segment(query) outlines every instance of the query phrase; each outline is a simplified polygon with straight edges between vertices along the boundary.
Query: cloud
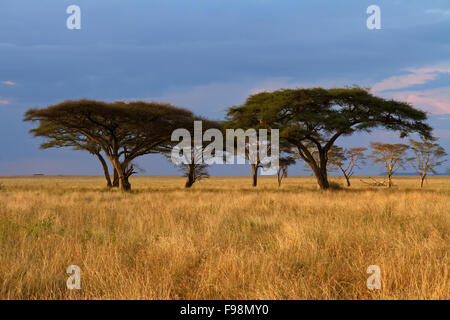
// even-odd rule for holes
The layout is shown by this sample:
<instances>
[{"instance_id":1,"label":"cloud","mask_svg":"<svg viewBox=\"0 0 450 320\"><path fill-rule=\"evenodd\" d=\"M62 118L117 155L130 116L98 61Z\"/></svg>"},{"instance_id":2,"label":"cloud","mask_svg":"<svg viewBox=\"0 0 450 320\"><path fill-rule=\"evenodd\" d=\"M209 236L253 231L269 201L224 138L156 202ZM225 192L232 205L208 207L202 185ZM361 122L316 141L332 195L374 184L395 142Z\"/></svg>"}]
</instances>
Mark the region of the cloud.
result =
<instances>
[{"instance_id":1,"label":"cloud","mask_svg":"<svg viewBox=\"0 0 450 320\"><path fill-rule=\"evenodd\" d=\"M216 117L220 117L225 112L227 108L244 103L247 97L250 95L266 91L273 91L282 88L286 88L315 87L319 86L324 87L346 86L349 82L345 80L323 80L315 82L298 82L286 77L273 77L275 78L257 79L248 79L237 82L213 82L208 84L182 87L172 87L161 95L142 99L148 101L152 101L169 102L182 107L188 108L207 116ZM135 101L141 99L131 99Z\"/></svg>"},{"instance_id":2,"label":"cloud","mask_svg":"<svg viewBox=\"0 0 450 320\"><path fill-rule=\"evenodd\" d=\"M218 114L224 113L227 108L234 105L242 104L249 95L266 90L275 90L284 87L290 87L295 86L286 78L274 78L265 80L245 80L237 82L213 82L208 84L180 87L172 87L161 95L144 99L145 100L167 102L194 110L198 112L212 116L219 116Z\"/></svg>"},{"instance_id":3,"label":"cloud","mask_svg":"<svg viewBox=\"0 0 450 320\"><path fill-rule=\"evenodd\" d=\"M12 101L8 100L2 99L4 100L0 100L0 105L7 105L12 103L10 102Z\"/></svg>"},{"instance_id":4,"label":"cloud","mask_svg":"<svg viewBox=\"0 0 450 320\"><path fill-rule=\"evenodd\" d=\"M414 85L420 85L436 79L439 74L444 73L450 73L450 68L446 67L436 66L437 67L413 68L407 69L408 73L403 75L397 76L393 76L375 84L371 87L373 92L381 92L389 90L396 90L410 87Z\"/></svg>"},{"instance_id":5,"label":"cloud","mask_svg":"<svg viewBox=\"0 0 450 320\"><path fill-rule=\"evenodd\" d=\"M407 102L423 110L436 114L446 114L450 113L450 87L440 86L432 89L416 90L404 90L416 85L422 85L432 81L436 80L439 75L446 74L450 74L450 67L446 66L433 66L429 67L404 69L409 73L390 77L379 82L372 86L372 91L388 98L392 98L398 100Z\"/></svg>"},{"instance_id":6,"label":"cloud","mask_svg":"<svg viewBox=\"0 0 450 320\"><path fill-rule=\"evenodd\" d=\"M429 9L425 11L427 12L425 13L429 14L433 14L441 16L443 18L450 18L450 9Z\"/></svg>"},{"instance_id":7,"label":"cloud","mask_svg":"<svg viewBox=\"0 0 450 320\"><path fill-rule=\"evenodd\" d=\"M437 114L450 114L450 87L442 87L433 89L418 91L407 91L393 92L386 95L389 97L398 100L407 102L419 108L432 113Z\"/></svg>"},{"instance_id":8,"label":"cloud","mask_svg":"<svg viewBox=\"0 0 450 320\"><path fill-rule=\"evenodd\" d=\"M1 82L2 84L11 86L15 86L17 84L15 82L8 80L9 81L5 81Z\"/></svg>"},{"instance_id":9,"label":"cloud","mask_svg":"<svg viewBox=\"0 0 450 320\"><path fill-rule=\"evenodd\" d=\"M173 87L169 89L161 95L143 99L150 101L170 102L178 106L191 109L203 115L211 116L215 118L221 116L227 108L233 105L243 103L249 90L249 83L220 83L219 82L201 85L177 87Z\"/></svg>"}]
</instances>

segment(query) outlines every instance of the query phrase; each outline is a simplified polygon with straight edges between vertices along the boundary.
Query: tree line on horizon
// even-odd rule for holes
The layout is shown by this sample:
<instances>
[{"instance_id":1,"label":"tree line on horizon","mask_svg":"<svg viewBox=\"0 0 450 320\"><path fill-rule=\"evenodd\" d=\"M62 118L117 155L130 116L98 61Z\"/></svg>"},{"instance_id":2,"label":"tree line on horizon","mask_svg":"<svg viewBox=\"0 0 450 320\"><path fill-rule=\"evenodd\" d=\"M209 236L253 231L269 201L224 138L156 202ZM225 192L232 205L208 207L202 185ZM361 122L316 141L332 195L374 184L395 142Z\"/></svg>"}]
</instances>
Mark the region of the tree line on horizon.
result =
<instances>
[{"instance_id":1,"label":"tree line on horizon","mask_svg":"<svg viewBox=\"0 0 450 320\"><path fill-rule=\"evenodd\" d=\"M419 142L413 139L409 139L409 144L399 143L394 144L377 142L371 142L370 145L371 152L368 156L364 153L370 149L365 147L345 148L346 149L334 145L328 154L329 162L329 171L339 171L345 179L347 187L351 186L350 178L354 175L356 168L360 168L361 164L366 165L366 160L370 159L375 164L381 164L385 172L387 179L386 183L375 181L371 183L363 182L377 186L385 185L389 188L393 186L393 176L400 169L405 169L408 164L416 171L419 177L419 182L420 188L423 188L424 182L430 173L437 174L436 168L447 162L444 158L447 154L442 146L439 145L436 138L426 138L422 137ZM447 171L450 173L450 167Z\"/></svg>"},{"instance_id":2,"label":"tree line on horizon","mask_svg":"<svg viewBox=\"0 0 450 320\"><path fill-rule=\"evenodd\" d=\"M25 112L24 121L38 122L38 126L30 131L35 137L45 138L40 148L66 147L86 151L97 157L102 166L108 187L118 187L123 191L131 191L129 179L138 169L134 161L140 156L158 153L168 155L177 142L171 141L172 131L183 128L194 134L194 121L202 121L202 133L209 129L214 128L224 131L228 129L270 129L278 129L280 140L280 157L276 175L279 186L287 173L287 168L301 159L312 171L320 188L324 190L331 188L327 173L332 170L340 170L350 187L350 179L357 167L365 162L365 148L343 149L335 144L340 137L379 128L399 132L401 139L414 133L421 137L421 141L410 140L411 145L372 143L373 152L369 157L376 163L384 163L389 181L388 187L392 186L392 175L409 161L419 173L422 185L428 174L444 162L445 152L432 135L432 129L426 122L427 114L404 102L384 99L373 95L366 88L354 87L332 89L314 88L284 89L250 95L243 105L228 108L225 120L216 121L197 116L188 110L164 103L136 101L128 102L108 102L89 100L67 101L41 109L33 108ZM190 187L197 181L208 176L207 165L193 162L180 165L187 178L185 187ZM252 166L253 187L257 185L258 169L264 168L264 159L258 159ZM414 158L405 158L407 150L413 150ZM107 162L111 164L113 171L113 178L110 174Z\"/></svg>"}]
</instances>

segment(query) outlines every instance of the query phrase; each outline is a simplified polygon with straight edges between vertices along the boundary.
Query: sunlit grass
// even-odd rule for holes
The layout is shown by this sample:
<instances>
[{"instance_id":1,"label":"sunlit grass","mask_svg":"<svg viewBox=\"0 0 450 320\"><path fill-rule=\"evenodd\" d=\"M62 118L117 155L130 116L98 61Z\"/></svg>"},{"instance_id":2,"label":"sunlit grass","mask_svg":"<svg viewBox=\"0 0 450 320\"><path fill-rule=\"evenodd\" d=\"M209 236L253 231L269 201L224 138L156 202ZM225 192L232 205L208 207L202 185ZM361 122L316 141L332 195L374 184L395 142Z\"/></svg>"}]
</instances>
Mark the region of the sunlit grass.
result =
<instances>
[{"instance_id":1,"label":"sunlit grass","mask_svg":"<svg viewBox=\"0 0 450 320\"><path fill-rule=\"evenodd\" d=\"M131 299L411 299L450 299L449 265L450 259L450 178L432 177L423 190L419 190L417 177L396 177L394 189L367 186L355 176L352 188L325 192L317 190L314 179L288 177L278 189L275 177L262 177L257 188L251 187L251 178L214 177L199 183L189 190L184 189L184 179L171 177L137 177L132 179L133 192L129 194L106 190L101 177L0 177L0 299L98 299L102 298ZM366 286L366 270L369 265L379 265L382 273L382 290L369 291ZM80 266L82 273L82 289L70 291L66 287L66 268L72 264ZM336 182L344 184L341 179L331 178Z\"/></svg>"}]
</instances>

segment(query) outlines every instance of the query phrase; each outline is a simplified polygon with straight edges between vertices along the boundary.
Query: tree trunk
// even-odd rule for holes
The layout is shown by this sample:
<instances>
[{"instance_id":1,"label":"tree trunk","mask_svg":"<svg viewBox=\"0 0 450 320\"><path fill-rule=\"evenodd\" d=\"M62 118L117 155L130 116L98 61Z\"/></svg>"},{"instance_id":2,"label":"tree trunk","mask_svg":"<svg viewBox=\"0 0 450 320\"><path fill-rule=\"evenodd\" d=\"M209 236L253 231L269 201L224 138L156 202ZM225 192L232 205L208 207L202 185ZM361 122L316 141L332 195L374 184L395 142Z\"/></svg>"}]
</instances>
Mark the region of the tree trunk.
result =
<instances>
[{"instance_id":1,"label":"tree trunk","mask_svg":"<svg viewBox=\"0 0 450 320\"><path fill-rule=\"evenodd\" d=\"M106 162L103 157L102 157L100 153L96 153L96 155L100 161L102 165L104 171L104 175L107 182L107 188L111 188L112 186L112 185L111 181L108 167Z\"/></svg>"},{"instance_id":2,"label":"tree trunk","mask_svg":"<svg viewBox=\"0 0 450 320\"><path fill-rule=\"evenodd\" d=\"M193 179L190 177L188 177L186 182L185 184L185 188L190 188L194 183Z\"/></svg>"},{"instance_id":3,"label":"tree trunk","mask_svg":"<svg viewBox=\"0 0 450 320\"><path fill-rule=\"evenodd\" d=\"M119 183L120 189L125 192L130 192L131 190L131 184L129 182L129 177L125 175L121 176L119 175L120 182Z\"/></svg>"},{"instance_id":4,"label":"tree trunk","mask_svg":"<svg viewBox=\"0 0 450 320\"><path fill-rule=\"evenodd\" d=\"M316 178L320 189L325 190L329 189L329 184L327 172L327 165L328 159L327 154L327 150L323 149L320 153L320 166L319 168L316 164L312 166L314 174L316 175Z\"/></svg>"},{"instance_id":5,"label":"tree trunk","mask_svg":"<svg viewBox=\"0 0 450 320\"><path fill-rule=\"evenodd\" d=\"M126 175L122 164L119 159L115 158L114 157L112 163L113 161L114 168L117 172L119 179L119 186L120 190L126 192L130 192L131 190L131 185L128 180L129 176Z\"/></svg>"},{"instance_id":6,"label":"tree trunk","mask_svg":"<svg viewBox=\"0 0 450 320\"><path fill-rule=\"evenodd\" d=\"M427 175L423 175L421 178L420 183L420 188L423 188L424 183L426 176Z\"/></svg>"},{"instance_id":7,"label":"tree trunk","mask_svg":"<svg viewBox=\"0 0 450 320\"><path fill-rule=\"evenodd\" d=\"M195 180L194 173L195 175L195 167L194 169L195 164L190 164L189 166L189 170L187 176L187 180L185 184L185 188L189 188L194 184Z\"/></svg>"},{"instance_id":8,"label":"tree trunk","mask_svg":"<svg viewBox=\"0 0 450 320\"><path fill-rule=\"evenodd\" d=\"M391 188L393 186L392 179L392 174L388 174L388 188Z\"/></svg>"},{"instance_id":9,"label":"tree trunk","mask_svg":"<svg viewBox=\"0 0 450 320\"><path fill-rule=\"evenodd\" d=\"M342 173L346 180L347 186L348 187L352 186L351 185L350 181L350 177L347 175L346 170L344 170L340 165L339 167Z\"/></svg>"},{"instance_id":10,"label":"tree trunk","mask_svg":"<svg viewBox=\"0 0 450 320\"><path fill-rule=\"evenodd\" d=\"M316 178L320 189L325 190L329 189L329 184L328 180L326 167L324 168L318 168L315 172Z\"/></svg>"},{"instance_id":11,"label":"tree trunk","mask_svg":"<svg viewBox=\"0 0 450 320\"><path fill-rule=\"evenodd\" d=\"M255 164L251 164L252 171L252 175L253 181L252 186L255 187L257 186L258 170L258 166Z\"/></svg>"},{"instance_id":12,"label":"tree trunk","mask_svg":"<svg viewBox=\"0 0 450 320\"><path fill-rule=\"evenodd\" d=\"M119 177L116 169L113 168L114 172L113 178L113 182L112 186L116 188L120 187L119 186Z\"/></svg>"},{"instance_id":13,"label":"tree trunk","mask_svg":"<svg viewBox=\"0 0 450 320\"><path fill-rule=\"evenodd\" d=\"M278 187L282 186L281 185L281 178L282 180L281 176L281 172L282 172L280 168L278 168L277 171L277 175Z\"/></svg>"},{"instance_id":14,"label":"tree trunk","mask_svg":"<svg viewBox=\"0 0 450 320\"><path fill-rule=\"evenodd\" d=\"M351 185L349 177L346 175L344 175L346 179L347 185L347 187L350 187Z\"/></svg>"}]
</instances>

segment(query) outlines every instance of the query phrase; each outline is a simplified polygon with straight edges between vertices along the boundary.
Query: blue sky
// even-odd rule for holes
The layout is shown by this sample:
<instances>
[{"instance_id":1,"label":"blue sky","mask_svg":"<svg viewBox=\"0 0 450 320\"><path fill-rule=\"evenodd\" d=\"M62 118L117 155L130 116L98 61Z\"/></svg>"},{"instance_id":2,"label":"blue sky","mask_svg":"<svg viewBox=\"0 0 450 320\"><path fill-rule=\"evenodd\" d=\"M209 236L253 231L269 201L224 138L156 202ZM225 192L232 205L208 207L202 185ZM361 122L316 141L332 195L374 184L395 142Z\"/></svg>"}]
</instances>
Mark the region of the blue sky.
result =
<instances>
[{"instance_id":1,"label":"blue sky","mask_svg":"<svg viewBox=\"0 0 450 320\"><path fill-rule=\"evenodd\" d=\"M295 0L150 0L63 0L1 0L0 8L0 143L3 147L0 156L0 174L102 174L97 161L85 153L60 150L38 150L40 141L29 136L30 124L22 123L23 114L29 107L43 107L69 99L90 98L110 101L140 99L168 102L191 109L198 114L217 119L223 118L227 107L242 103L250 93L281 88L318 86L333 87L356 84L372 87L373 92L381 96L406 101L430 113L430 120L443 144L450 153L450 2L435 0L426 1L402 0L377 1L351 0L334 1L330 0L301 1ZM177 174L176 170L164 159L147 156L139 161L146 174ZM343 145L367 145L371 140L392 141L396 137L390 133L377 132L372 135L353 137L337 143ZM66 25L66 8L73 3L81 7L81 30L67 30ZM381 30L369 30L366 26L366 8L373 3L381 7ZM213 174L247 174L248 167L229 166L213 169ZM293 174L305 174L302 164L291 170ZM360 173L378 173L377 168L369 168Z\"/></svg>"}]
</instances>

